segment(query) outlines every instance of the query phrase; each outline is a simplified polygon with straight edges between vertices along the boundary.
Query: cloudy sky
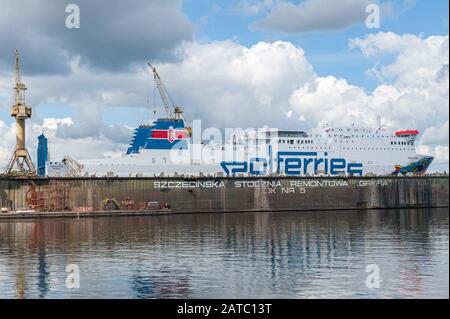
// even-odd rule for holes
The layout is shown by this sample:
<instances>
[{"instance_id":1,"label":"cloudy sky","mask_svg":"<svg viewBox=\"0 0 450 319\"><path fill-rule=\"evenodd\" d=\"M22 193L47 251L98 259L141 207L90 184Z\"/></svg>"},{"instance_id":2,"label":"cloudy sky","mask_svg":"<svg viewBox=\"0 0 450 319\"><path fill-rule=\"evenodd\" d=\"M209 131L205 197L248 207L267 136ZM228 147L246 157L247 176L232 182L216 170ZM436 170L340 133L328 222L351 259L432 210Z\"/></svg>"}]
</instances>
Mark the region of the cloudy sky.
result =
<instances>
[{"instance_id":1,"label":"cloudy sky","mask_svg":"<svg viewBox=\"0 0 450 319\"><path fill-rule=\"evenodd\" d=\"M448 0L296 0L132 0L128 1L92 0L61 1L57 0L0 0L0 168L5 166L14 147L15 125L8 112L14 96L12 92L14 48L21 51L23 77L29 87L28 94L34 117L27 122L27 144L34 158L38 135L43 132L49 137L51 157L56 160L67 154L79 159L119 156L126 150L133 128L164 114L146 65L147 60L156 64L173 100L184 108L188 120L201 119L204 127L270 127L311 129L323 123L373 125L380 115L390 131L415 128L421 131L418 149L420 153L436 156L433 170L449 170L449 36ZM66 27L66 6L70 2L80 7L80 28L70 29ZM365 23L368 4L378 4L382 19L379 28L368 28Z\"/></svg>"}]
</instances>

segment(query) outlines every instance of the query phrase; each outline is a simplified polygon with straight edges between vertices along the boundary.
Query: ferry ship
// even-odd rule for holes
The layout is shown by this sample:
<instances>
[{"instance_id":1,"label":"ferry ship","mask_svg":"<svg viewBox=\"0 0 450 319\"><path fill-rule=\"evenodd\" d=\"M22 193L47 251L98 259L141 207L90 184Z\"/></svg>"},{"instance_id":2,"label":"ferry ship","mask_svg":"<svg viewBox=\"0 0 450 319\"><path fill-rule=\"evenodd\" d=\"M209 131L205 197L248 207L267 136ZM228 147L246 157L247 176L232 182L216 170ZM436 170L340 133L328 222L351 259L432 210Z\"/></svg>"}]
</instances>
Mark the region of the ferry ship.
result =
<instances>
[{"instance_id":1,"label":"ferry ship","mask_svg":"<svg viewBox=\"0 0 450 319\"><path fill-rule=\"evenodd\" d=\"M127 177L140 176L144 177L165 176L323 176L348 176L424 174L432 162L434 157L418 155L415 149L415 142L419 132L415 130L402 130L390 134L381 127L371 129L354 126L349 127L329 125L309 132L292 130L262 129L231 136L231 141L222 145L203 143L192 143L192 137L183 120L159 119L151 125L144 125L137 128L126 153L121 159L96 159L80 161L82 167L81 174L88 176L116 176ZM49 162L48 172L50 176L55 175L53 167Z\"/></svg>"},{"instance_id":2,"label":"ferry ship","mask_svg":"<svg viewBox=\"0 0 450 319\"><path fill-rule=\"evenodd\" d=\"M391 133L387 133L379 118L377 128L365 128L354 125L349 127L328 125L306 132L302 130L285 130L265 128L254 131L243 131L232 134L228 141L203 141L197 137L183 116L183 111L172 103L155 67L149 64L168 117L158 119L150 125L141 125L136 129L126 152L121 158L107 159L96 159L76 161L66 156L62 162L40 161L45 163L45 176L103 176L134 177L183 176L187 177L200 176L348 176L425 174L434 157L416 154L415 143L420 131L414 130L401 130Z\"/></svg>"}]
</instances>

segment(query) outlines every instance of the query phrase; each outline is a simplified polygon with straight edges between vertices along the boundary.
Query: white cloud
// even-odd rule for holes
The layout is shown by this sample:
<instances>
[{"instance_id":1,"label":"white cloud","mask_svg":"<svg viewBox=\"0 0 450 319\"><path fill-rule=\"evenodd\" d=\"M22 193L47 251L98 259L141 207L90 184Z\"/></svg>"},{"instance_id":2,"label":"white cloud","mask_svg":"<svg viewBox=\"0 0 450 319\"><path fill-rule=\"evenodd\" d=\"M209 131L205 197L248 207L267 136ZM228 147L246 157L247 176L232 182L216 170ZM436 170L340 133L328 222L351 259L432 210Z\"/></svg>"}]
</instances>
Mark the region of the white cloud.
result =
<instances>
[{"instance_id":1,"label":"white cloud","mask_svg":"<svg viewBox=\"0 0 450 319\"><path fill-rule=\"evenodd\" d=\"M184 46L180 54L180 63L168 63L160 66L160 73L167 86L177 101L181 101L186 112L186 116L191 119L202 119L209 125L220 127L249 126L254 127L268 123L272 125L278 125L282 123L289 126L284 110L288 105L288 99L293 90L312 80L315 76L313 69L304 56L304 51L287 42L278 41L273 43L260 42L248 48L229 41L204 44L191 43ZM293 118L290 126L298 125Z\"/></svg>"},{"instance_id":2,"label":"white cloud","mask_svg":"<svg viewBox=\"0 0 450 319\"><path fill-rule=\"evenodd\" d=\"M156 65L172 98L185 109L187 117L191 119L203 119L206 125L212 125L220 127L240 125L249 125L256 126L262 123L273 122L277 124L283 123L285 110L290 95L294 90L315 77L314 70L304 55L304 51L287 42L258 43L248 48L230 41L224 41L204 44L194 43L187 43L178 50L179 62L174 62ZM25 81L28 85L29 100L33 107L48 103L60 103L79 109L80 117L75 122L88 124L110 107L129 107L131 112L136 108L146 108L146 98L148 93L153 94L153 89L148 85L153 85L152 75L145 65L127 73L99 72L81 67L77 58L71 62L71 72L66 75L39 76L25 77ZM0 96L8 96L12 95L9 77L2 77L0 81ZM79 134L92 134L87 130L83 129ZM164 116L159 106L157 116ZM90 129L96 129L92 125L88 125ZM27 60L23 60L24 68Z\"/></svg>"},{"instance_id":3,"label":"white cloud","mask_svg":"<svg viewBox=\"0 0 450 319\"><path fill-rule=\"evenodd\" d=\"M80 29L67 29L64 22L68 14L64 11L69 1L42 0L38 2L31 0L0 0L0 67L9 67L14 48L18 48L27 59L29 67L27 71L33 74L67 74L70 70L69 63L73 57L79 56L82 64L97 69L115 71L126 71L135 64L144 63L147 59L160 60L173 60L173 50L184 41L192 41L195 29L193 24L183 12L181 0L138 0L120 1L98 0L79 0L72 2L80 6Z\"/></svg>"},{"instance_id":4,"label":"white cloud","mask_svg":"<svg viewBox=\"0 0 450 319\"><path fill-rule=\"evenodd\" d=\"M301 1L297 4L283 0L274 2L270 11L265 17L254 22L250 25L251 29L290 34L309 32L332 31L337 31L345 29L355 25L363 25L371 12L366 11L368 4L379 4L381 24L386 18L395 18L412 8L415 4L414 0L395 1L371 0L305 0Z\"/></svg>"},{"instance_id":5,"label":"white cloud","mask_svg":"<svg viewBox=\"0 0 450 319\"><path fill-rule=\"evenodd\" d=\"M237 3L232 5L230 10L232 14L243 16L255 16L265 12L271 8L274 4L275 0L239 0Z\"/></svg>"},{"instance_id":6,"label":"white cloud","mask_svg":"<svg viewBox=\"0 0 450 319\"><path fill-rule=\"evenodd\" d=\"M449 121L447 116L447 120L439 125L440 126L433 126L426 128L422 135L421 141L422 143L431 145L448 144L449 138Z\"/></svg>"},{"instance_id":7,"label":"white cloud","mask_svg":"<svg viewBox=\"0 0 450 319\"><path fill-rule=\"evenodd\" d=\"M388 53L397 54L396 62L383 67L376 73L387 79L394 78L397 86L428 87L430 82L435 82L438 76L448 77L449 51L449 38L441 36L431 36L425 39L409 34L403 35L399 35L392 32L381 32L376 34L372 34L363 39L352 39L350 42L350 48L359 48L367 57L376 57Z\"/></svg>"},{"instance_id":8,"label":"white cloud","mask_svg":"<svg viewBox=\"0 0 450 319\"><path fill-rule=\"evenodd\" d=\"M341 30L356 24L363 24L367 17L366 9L367 5L374 3L379 3L380 7L380 15L382 19L389 16L393 15L395 10L392 3L388 1L383 2L364 0L306 0L296 4L284 1L279 1L272 9L267 16L251 24L251 28L265 31L287 33L294 33Z\"/></svg>"},{"instance_id":9,"label":"white cloud","mask_svg":"<svg viewBox=\"0 0 450 319\"><path fill-rule=\"evenodd\" d=\"M80 125L69 118L58 119L54 118L48 118L41 121L29 120L26 127L27 147L33 159L36 160L37 140L37 136L44 132L49 141L49 148L51 159L55 160L59 160L65 155L69 155L77 159L99 158L110 157L120 157L125 151L128 144L128 140L123 142L115 140L109 131L104 135L104 130L115 129L107 126L98 135L78 137L74 138L70 137L58 137L58 130L67 126ZM0 139L0 173L4 170L9 161L15 146L15 124L8 125L0 120L0 135L3 139ZM122 126L118 129L127 129L129 130L128 139L131 139L131 129Z\"/></svg>"},{"instance_id":10,"label":"white cloud","mask_svg":"<svg viewBox=\"0 0 450 319\"><path fill-rule=\"evenodd\" d=\"M129 72L118 73L112 72L101 72L80 66L80 57L75 57L70 64L70 71L68 74L23 76L23 81L27 84L29 89L27 93L29 103L34 107L47 103L58 103L74 107L86 112L90 111L94 115L101 111L101 107L119 107L123 106L134 107L145 107L145 102L148 83L147 71L144 65L140 69L135 69ZM0 78L0 96L8 97L8 103L5 104L11 103L12 90L11 85L13 75L10 73ZM22 69L27 69L28 65L27 56L22 56Z\"/></svg>"},{"instance_id":11,"label":"white cloud","mask_svg":"<svg viewBox=\"0 0 450 319\"><path fill-rule=\"evenodd\" d=\"M422 132L419 142L419 151L423 154L436 156L436 164L445 164L448 171L448 148L449 140L448 129L449 113L448 36L432 36L425 39L412 35L405 35L401 36L393 33L378 33L370 35L363 39L354 39L350 41L351 47L361 49L366 56L375 57L387 53L396 53L396 60L391 64L382 66L380 72L385 77L390 79L391 84L382 83L371 92L367 94L362 88L351 85L344 80L333 77L317 77L313 82L295 91L290 98L290 105L296 113L305 117L307 121L317 123L321 121L350 124L355 123L366 125L373 125L377 116L382 114L389 130L415 128Z\"/></svg>"}]
</instances>

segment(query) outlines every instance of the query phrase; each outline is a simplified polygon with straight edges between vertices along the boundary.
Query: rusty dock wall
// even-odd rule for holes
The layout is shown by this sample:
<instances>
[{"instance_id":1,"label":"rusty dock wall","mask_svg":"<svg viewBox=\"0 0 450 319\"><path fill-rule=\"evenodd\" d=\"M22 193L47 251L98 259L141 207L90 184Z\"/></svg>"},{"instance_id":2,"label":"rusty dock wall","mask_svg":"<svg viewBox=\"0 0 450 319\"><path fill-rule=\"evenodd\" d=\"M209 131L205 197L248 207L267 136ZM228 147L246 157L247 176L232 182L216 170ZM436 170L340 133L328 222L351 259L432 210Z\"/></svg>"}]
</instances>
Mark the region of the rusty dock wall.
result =
<instances>
[{"instance_id":1,"label":"rusty dock wall","mask_svg":"<svg viewBox=\"0 0 450 319\"><path fill-rule=\"evenodd\" d=\"M171 206L173 213L227 212L250 211L283 211L400 208L435 207L449 207L449 177L439 177L338 177L269 177L259 178L247 177L223 178L122 178L0 178L0 205L11 210L30 210L48 212L78 211L83 212L104 210L105 203L110 200L117 202L121 209L139 210L150 202L159 202L162 206L166 203Z\"/></svg>"}]
</instances>

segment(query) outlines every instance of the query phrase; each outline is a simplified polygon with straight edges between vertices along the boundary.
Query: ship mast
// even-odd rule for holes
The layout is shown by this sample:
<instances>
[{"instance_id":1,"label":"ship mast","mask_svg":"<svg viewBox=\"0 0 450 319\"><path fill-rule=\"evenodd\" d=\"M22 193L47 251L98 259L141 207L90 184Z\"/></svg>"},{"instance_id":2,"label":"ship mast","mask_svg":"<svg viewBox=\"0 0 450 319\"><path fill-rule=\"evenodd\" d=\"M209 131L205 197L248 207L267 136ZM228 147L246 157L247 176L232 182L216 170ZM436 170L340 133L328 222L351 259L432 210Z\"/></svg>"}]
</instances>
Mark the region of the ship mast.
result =
<instances>
[{"instance_id":1,"label":"ship mast","mask_svg":"<svg viewBox=\"0 0 450 319\"><path fill-rule=\"evenodd\" d=\"M25 120L30 118L32 113L31 107L26 104L26 94L27 86L21 81L20 70L20 62L18 49L15 49L15 78L14 91L15 93L14 104L11 108L11 116L16 119L16 147L6 171L7 174L11 174L16 171L22 175L36 175L36 171L28 151L25 145Z\"/></svg>"}]
</instances>

